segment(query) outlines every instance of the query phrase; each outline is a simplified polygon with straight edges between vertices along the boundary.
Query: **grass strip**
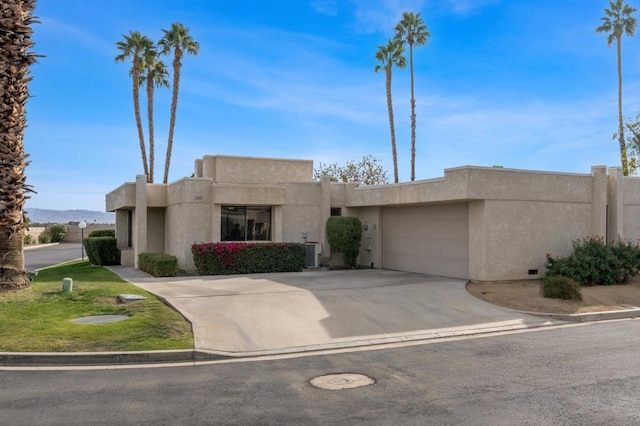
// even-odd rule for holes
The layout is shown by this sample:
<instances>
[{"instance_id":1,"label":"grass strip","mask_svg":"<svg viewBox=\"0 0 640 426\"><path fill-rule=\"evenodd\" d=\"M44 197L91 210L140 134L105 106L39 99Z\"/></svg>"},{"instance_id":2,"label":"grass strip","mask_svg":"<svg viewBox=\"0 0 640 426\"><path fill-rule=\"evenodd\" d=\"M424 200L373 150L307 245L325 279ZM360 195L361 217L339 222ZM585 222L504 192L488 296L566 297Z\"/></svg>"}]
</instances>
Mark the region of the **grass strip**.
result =
<instances>
[{"instance_id":1,"label":"grass strip","mask_svg":"<svg viewBox=\"0 0 640 426\"><path fill-rule=\"evenodd\" d=\"M83 352L194 349L193 337L190 323L154 295L121 279L106 268L92 265L86 261L75 261L41 270L35 278L30 289L21 292L0 294L0 352ZM127 315L129 319L117 322L98 324L75 324L72 319L98 315ZM118 294L135 294L143 296L147 299L124 304L116 302ZM64 278L73 278L73 292L62 292L62 282Z\"/></svg>"}]
</instances>

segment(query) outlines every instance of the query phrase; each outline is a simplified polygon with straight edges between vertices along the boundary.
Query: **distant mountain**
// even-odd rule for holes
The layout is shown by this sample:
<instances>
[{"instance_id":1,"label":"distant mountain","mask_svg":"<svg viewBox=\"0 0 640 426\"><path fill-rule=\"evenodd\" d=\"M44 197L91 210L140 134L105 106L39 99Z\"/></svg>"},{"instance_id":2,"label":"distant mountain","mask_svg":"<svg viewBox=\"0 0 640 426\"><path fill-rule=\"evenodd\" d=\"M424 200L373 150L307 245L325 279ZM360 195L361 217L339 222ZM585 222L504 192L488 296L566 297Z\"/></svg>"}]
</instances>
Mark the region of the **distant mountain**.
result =
<instances>
[{"instance_id":1,"label":"distant mountain","mask_svg":"<svg viewBox=\"0 0 640 426\"><path fill-rule=\"evenodd\" d=\"M87 223L110 224L115 224L115 213L108 213L96 211L84 210L55 210L32 208L25 208L26 216L30 219L31 223L60 223L65 224L71 222L75 222L86 221Z\"/></svg>"}]
</instances>

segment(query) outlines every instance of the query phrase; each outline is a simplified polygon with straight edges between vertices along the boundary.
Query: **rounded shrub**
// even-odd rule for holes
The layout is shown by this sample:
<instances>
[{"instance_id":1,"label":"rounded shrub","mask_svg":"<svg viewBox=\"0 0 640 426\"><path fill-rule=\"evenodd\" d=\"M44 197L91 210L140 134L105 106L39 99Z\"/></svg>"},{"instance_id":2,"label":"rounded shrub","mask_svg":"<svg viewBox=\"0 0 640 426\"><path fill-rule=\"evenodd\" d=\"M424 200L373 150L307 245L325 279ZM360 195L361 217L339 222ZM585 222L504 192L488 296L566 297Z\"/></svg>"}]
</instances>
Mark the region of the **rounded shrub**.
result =
<instances>
[{"instance_id":1,"label":"rounded shrub","mask_svg":"<svg viewBox=\"0 0 640 426\"><path fill-rule=\"evenodd\" d=\"M544 278L542 286L542 293L544 298L567 299L571 299L582 300L580 285L573 280L564 276L558 275L550 276Z\"/></svg>"}]
</instances>

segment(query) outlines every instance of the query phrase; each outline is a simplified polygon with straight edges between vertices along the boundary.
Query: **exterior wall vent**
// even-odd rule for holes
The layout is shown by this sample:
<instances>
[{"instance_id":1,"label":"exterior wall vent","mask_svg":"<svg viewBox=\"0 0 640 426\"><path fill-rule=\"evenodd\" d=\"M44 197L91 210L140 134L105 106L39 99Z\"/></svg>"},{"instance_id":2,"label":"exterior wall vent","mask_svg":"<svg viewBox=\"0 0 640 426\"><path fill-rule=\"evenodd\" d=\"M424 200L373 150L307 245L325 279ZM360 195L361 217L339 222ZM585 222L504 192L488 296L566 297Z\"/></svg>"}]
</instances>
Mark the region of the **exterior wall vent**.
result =
<instances>
[{"instance_id":1,"label":"exterior wall vent","mask_svg":"<svg viewBox=\"0 0 640 426\"><path fill-rule=\"evenodd\" d=\"M538 275L538 270L536 269L529 269L528 271L528 275Z\"/></svg>"}]
</instances>

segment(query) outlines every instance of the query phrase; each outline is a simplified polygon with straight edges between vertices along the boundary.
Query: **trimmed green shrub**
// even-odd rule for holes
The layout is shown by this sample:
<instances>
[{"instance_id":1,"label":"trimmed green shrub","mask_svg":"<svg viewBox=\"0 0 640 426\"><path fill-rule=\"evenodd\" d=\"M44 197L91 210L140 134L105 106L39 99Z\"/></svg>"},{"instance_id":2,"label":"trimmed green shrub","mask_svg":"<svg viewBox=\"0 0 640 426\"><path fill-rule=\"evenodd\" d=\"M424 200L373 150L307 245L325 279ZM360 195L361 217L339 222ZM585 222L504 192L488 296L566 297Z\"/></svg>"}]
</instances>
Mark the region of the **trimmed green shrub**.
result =
<instances>
[{"instance_id":1,"label":"trimmed green shrub","mask_svg":"<svg viewBox=\"0 0 640 426\"><path fill-rule=\"evenodd\" d=\"M175 277L178 273L178 261L176 257L171 255L158 253L140 253L138 256L138 268L143 271L148 273L155 277Z\"/></svg>"},{"instance_id":2,"label":"trimmed green shrub","mask_svg":"<svg viewBox=\"0 0 640 426\"><path fill-rule=\"evenodd\" d=\"M582 300L580 285L573 280L563 276L557 275L555 276L548 276L543 279L542 290L543 298L571 299Z\"/></svg>"},{"instance_id":3,"label":"trimmed green shrub","mask_svg":"<svg viewBox=\"0 0 640 426\"><path fill-rule=\"evenodd\" d=\"M49 226L48 230L51 236L51 241L54 242L62 242L66 234L67 230L67 229L66 225L62 224L53 224Z\"/></svg>"},{"instance_id":4,"label":"trimmed green shrub","mask_svg":"<svg viewBox=\"0 0 640 426\"><path fill-rule=\"evenodd\" d=\"M360 221L357 217L333 216L328 219L326 227L327 238L332 251L339 252L342 256L343 260L346 265L352 268L356 268L358 259L362 233L362 225Z\"/></svg>"},{"instance_id":5,"label":"trimmed green shrub","mask_svg":"<svg viewBox=\"0 0 640 426\"><path fill-rule=\"evenodd\" d=\"M204 275L243 274L256 273L283 272L300 272L304 266L306 251L304 245L299 243L250 243L224 242L222 243L204 243L192 245L192 252L195 264L199 274Z\"/></svg>"},{"instance_id":6,"label":"trimmed green shrub","mask_svg":"<svg viewBox=\"0 0 640 426\"><path fill-rule=\"evenodd\" d=\"M33 242L33 238L31 234L25 233L24 237L23 238L23 243L24 245L28 245L32 243Z\"/></svg>"},{"instance_id":7,"label":"trimmed green shrub","mask_svg":"<svg viewBox=\"0 0 640 426\"><path fill-rule=\"evenodd\" d=\"M111 237L87 237L83 239L84 247L90 262L94 265L116 265L120 264L120 253L117 247L117 242L115 238Z\"/></svg>"},{"instance_id":8,"label":"trimmed green shrub","mask_svg":"<svg viewBox=\"0 0 640 426\"><path fill-rule=\"evenodd\" d=\"M51 234L47 231L43 231L38 237L38 242L42 244L47 244L51 243Z\"/></svg>"},{"instance_id":9,"label":"trimmed green shrub","mask_svg":"<svg viewBox=\"0 0 640 426\"><path fill-rule=\"evenodd\" d=\"M109 229L104 229L100 230L96 230L92 231L89 233L88 238L99 237L114 237L115 239L115 230Z\"/></svg>"},{"instance_id":10,"label":"trimmed green shrub","mask_svg":"<svg viewBox=\"0 0 640 426\"><path fill-rule=\"evenodd\" d=\"M553 276L560 275L570 278L583 285L593 285L597 284L608 285L627 282L630 278L640 273L640 246L636 243L626 242L620 239L606 242L600 237L588 237L573 242L573 253L566 257L559 257L555 258L547 253L546 270L546 276Z\"/></svg>"}]
</instances>

